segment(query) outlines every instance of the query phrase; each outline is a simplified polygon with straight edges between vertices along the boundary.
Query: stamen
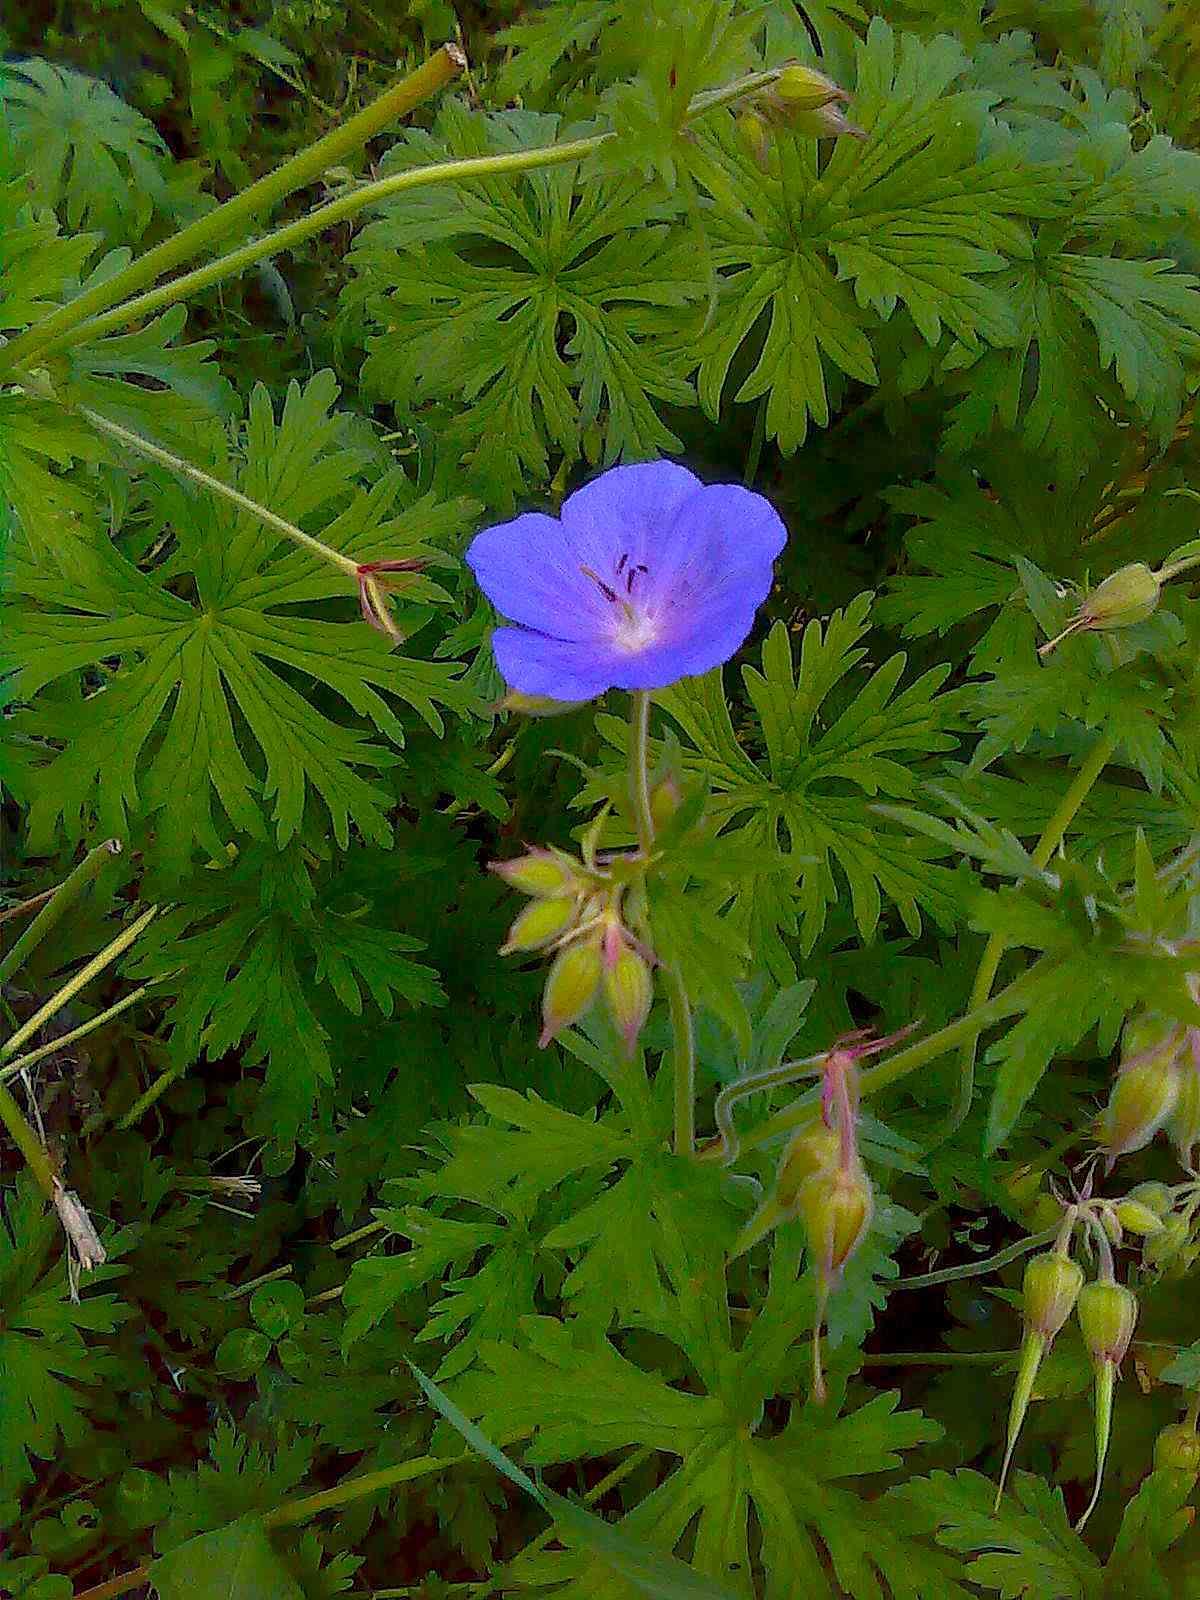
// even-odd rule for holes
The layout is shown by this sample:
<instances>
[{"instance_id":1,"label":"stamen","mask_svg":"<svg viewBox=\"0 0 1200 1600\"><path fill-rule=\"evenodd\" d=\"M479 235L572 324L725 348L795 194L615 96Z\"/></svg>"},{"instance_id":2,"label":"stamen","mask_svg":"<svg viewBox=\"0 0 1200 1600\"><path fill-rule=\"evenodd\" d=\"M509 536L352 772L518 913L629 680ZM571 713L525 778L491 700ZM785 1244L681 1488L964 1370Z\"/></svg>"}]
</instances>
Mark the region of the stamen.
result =
<instances>
[{"instance_id":1,"label":"stamen","mask_svg":"<svg viewBox=\"0 0 1200 1600\"><path fill-rule=\"evenodd\" d=\"M606 599L615 604L619 598L616 591L609 585L592 569L586 566L581 566L580 569L583 574L595 582Z\"/></svg>"},{"instance_id":2,"label":"stamen","mask_svg":"<svg viewBox=\"0 0 1200 1600\"><path fill-rule=\"evenodd\" d=\"M619 577L622 572L628 559L628 552L623 552L618 561L616 567L616 572Z\"/></svg>"}]
</instances>

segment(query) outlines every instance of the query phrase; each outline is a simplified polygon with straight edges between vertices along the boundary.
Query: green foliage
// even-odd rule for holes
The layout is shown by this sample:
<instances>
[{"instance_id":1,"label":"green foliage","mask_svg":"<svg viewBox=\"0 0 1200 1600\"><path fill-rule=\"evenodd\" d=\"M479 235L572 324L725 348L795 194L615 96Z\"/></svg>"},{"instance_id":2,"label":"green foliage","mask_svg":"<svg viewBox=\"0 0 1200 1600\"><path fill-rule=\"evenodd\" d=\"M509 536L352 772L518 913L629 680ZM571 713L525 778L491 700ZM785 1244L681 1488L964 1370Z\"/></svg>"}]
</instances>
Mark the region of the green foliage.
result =
<instances>
[{"instance_id":1,"label":"green foliage","mask_svg":"<svg viewBox=\"0 0 1200 1600\"><path fill-rule=\"evenodd\" d=\"M1155 0L602 1L368 8L353 0L88 0L67 9L34 0L0 30L0 705L4 719L1 931L15 937L102 838L122 842L0 992L0 1591L50 1600L115 1583L200 1600L394 1593L777 1600L1169 1600L1197 1593L1196 1477L1154 1444L1185 1453L1200 1380L1193 1286L1200 1259L1192 1067L1200 1020L1195 836L1200 804L1195 401L1200 371L1200 44L1191 6ZM559 501L598 468L665 455L770 497L790 532L758 630L734 663L654 690L647 765L660 819L643 859L625 698L543 719L500 707L489 612L460 559L474 530ZM513 898L487 866L541 844L584 853L654 964L655 1003L629 1055L600 1007L536 1049L542 955L498 957ZM1077 1531L1096 1462L1089 1357L1069 1321L1042 1362L1006 1493L994 1495L1019 1348L1022 1264L1062 1223L1062 1196L1081 1205L1071 1241L1090 1277L1111 1267L1140 1301L1095 1516ZM464 159L486 167L401 191L178 302L170 289L100 337L79 326L20 361L11 341L229 197L240 220L182 271L370 182ZM238 210L237 196L456 36L470 72L267 215ZM1095 1116L1146 1013L1180 1042L1163 1136L1101 1170ZM873 1203L841 1271L823 1256L823 1189L784 1202L820 1108L841 1127L840 1071ZM773 88L784 62L828 75L861 135L815 138ZM1100 583L1133 562L1162 574L1157 604L1138 622L1086 614ZM1102 1208L1143 1182L1164 1226L1136 1235ZM827 1058L903 1031L853 1070ZM775 1227L742 1251L747 1224L776 1201ZM680 1147L694 1066L695 1156Z\"/></svg>"}]
</instances>

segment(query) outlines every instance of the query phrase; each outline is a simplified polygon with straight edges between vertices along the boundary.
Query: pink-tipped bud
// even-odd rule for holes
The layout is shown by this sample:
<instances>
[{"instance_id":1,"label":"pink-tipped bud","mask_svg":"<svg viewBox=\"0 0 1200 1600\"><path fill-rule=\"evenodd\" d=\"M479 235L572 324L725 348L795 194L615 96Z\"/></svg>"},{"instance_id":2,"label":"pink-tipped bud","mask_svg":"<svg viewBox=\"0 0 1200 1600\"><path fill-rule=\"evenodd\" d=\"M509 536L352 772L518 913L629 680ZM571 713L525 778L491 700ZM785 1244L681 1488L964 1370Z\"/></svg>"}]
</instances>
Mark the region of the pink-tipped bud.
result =
<instances>
[{"instance_id":1,"label":"pink-tipped bud","mask_svg":"<svg viewBox=\"0 0 1200 1600\"><path fill-rule=\"evenodd\" d=\"M1023 1314L1028 1329L1040 1335L1048 1347L1066 1322L1074 1308L1084 1284L1084 1274L1078 1263L1064 1255L1052 1251L1033 1257L1026 1266L1023 1282Z\"/></svg>"},{"instance_id":2,"label":"pink-tipped bud","mask_svg":"<svg viewBox=\"0 0 1200 1600\"><path fill-rule=\"evenodd\" d=\"M838 1132L819 1119L795 1134L784 1149L777 1172L775 1191L778 1204L789 1212L795 1208L803 1185L819 1174L829 1173L837 1166L840 1152L840 1138Z\"/></svg>"},{"instance_id":3,"label":"pink-tipped bud","mask_svg":"<svg viewBox=\"0 0 1200 1600\"><path fill-rule=\"evenodd\" d=\"M1200 1437L1194 1427L1185 1422L1165 1426L1159 1433L1155 1442L1153 1459L1155 1470L1170 1470L1183 1473L1193 1478L1200 1475Z\"/></svg>"},{"instance_id":4,"label":"pink-tipped bud","mask_svg":"<svg viewBox=\"0 0 1200 1600\"><path fill-rule=\"evenodd\" d=\"M543 1029L538 1042L543 1049L561 1030L576 1021L591 1006L600 985L603 969L603 960L600 937L596 935L567 946L555 958L548 973L543 995Z\"/></svg>"},{"instance_id":5,"label":"pink-tipped bud","mask_svg":"<svg viewBox=\"0 0 1200 1600\"><path fill-rule=\"evenodd\" d=\"M819 1172L801 1187L797 1197L799 1214L803 1220L809 1252L820 1273L828 1279L839 1273L868 1232L873 1210L873 1190L861 1162L855 1161L848 1167Z\"/></svg>"},{"instance_id":6,"label":"pink-tipped bud","mask_svg":"<svg viewBox=\"0 0 1200 1600\"><path fill-rule=\"evenodd\" d=\"M1151 1018L1138 1018L1135 1026L1126 1029L1126 1060L1120 1069L1099 1124L1099 1144L1111 1160L1145 1147L1166 1123L1177 1104L1182 1078L1177 1059L1180 1041L1178 1031ZM1131 1041L1144 1047L1131 1054L1128 1047ZM1146 1047L1147 1036L1155 1041Z\"/></svg>"},{"instance_id":7,"label":"pink-tipped bud","mask_svg":"<svg viewBox=\"0 0 1200 1600\"><path fill-rule=\"evenodd\" d=\"M1117 1367L1124 1358L1135 1329L1138 1315L1138 1303L1135 1295L1125 1286L1112 1281L1098 1280L1084 1285L1077 1301L1077 1317L1084 1340L1095 1364Z\"/></svg>"},{"instance_id":8,"label":"pink-tipped bud","mask_svg":"<svg viewBox=\"0 0 1200 1600\"><path fill-rule=\"evenodd\" d=\"M534 848L512 860L490 863L490 870L520 892L527 895L541 897L558 897L575 895L585 887L585 881L575 863L569 858L555 851Z\"/></svg>"},{"instance_id":9,"label":"pink-tipped bud","mask_svg":"<svg viewBox=\"0 0 1200 1600\"><path fill-rule=\"evenodd\" d=\"M500 951L502 955L518 952L530 952L546 948L567 933L578 918L578 902L572 898L538 898L527 906L516 918Z\"/></svg>"},{"instance_id":10,"label":"pink-tipped bud","mask_svg":"<svg viewBox=\"0 0 1200 1600\"><path fill-rule=\"evenodd\" d=\"M604 960L603 991L609 1013L622 1038L626 1054L632 1056L639 1035L649 1013L653 997L653 980L649 964L635 949L623 944L613 961Z\"/></svg>"}]
</instances>

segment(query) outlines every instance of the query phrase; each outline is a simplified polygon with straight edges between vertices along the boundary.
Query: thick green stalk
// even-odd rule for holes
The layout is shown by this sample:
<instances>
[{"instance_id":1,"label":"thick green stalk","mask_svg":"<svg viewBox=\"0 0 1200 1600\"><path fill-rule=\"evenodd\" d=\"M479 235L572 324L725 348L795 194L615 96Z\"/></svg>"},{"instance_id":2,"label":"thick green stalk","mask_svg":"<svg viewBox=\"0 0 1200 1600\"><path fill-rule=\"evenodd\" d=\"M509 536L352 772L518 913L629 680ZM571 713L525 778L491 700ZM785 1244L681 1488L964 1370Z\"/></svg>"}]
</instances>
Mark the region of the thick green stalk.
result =
<instances>
[{"instance_id":1,"label":"thick green stalk","mask_svg":"<svg viewBox=\"0 0 1200 1600\"><path fill-rule=\"evenodd\" d=\"M56 1176L45 1150L33 1129L22 1114L13 1096L6 1086L0 1083L0 1120L12 1138L45 1195L52 1203L56 1198L58 1186Z\"/></svg>"},{"instance_id":2,"label":"thick green stalk","mask_svg":"<svg viewBox=\"0 0 1200 1600\"><path fill-rule=\"evenodd\" d=\"M1061 843L1068 828L1113 754L1119 741L1105 735L1097 743L1085 761L1057 807L1032 853L1032 860L1039 870L1044 869ZM937 1132L936 1142L940 1143L957 1131L969 1113L973 1096L978 1037L977 1033L967 1041L960 1054L958 1083L955 1102L945 1122ZM1007 943L1002 933L994 932L987 941L975 976L970 998L971 1011L985 1003L990 995Z\"/></svg>"},{"instance_id":3,"label":"thick green stalk","mask_svg":"<svg viewBox=\"0 0 1200 1600\"><path fill-rule=\"evenodd\" d=\"M447 43L421 67L346 122L231 199L143 255L116 274L62 306L0 350L0 372L25 364L91 317L156 282L162 276L232 234L250 227L254 220L349 156L382 130L450 83L467 64L459 47Z\"/></svg>"},{"instance_id":4,"label":"thick green stalk","mask_svg":"<svg viewBox=\"0 0 1200 1600\"><path fill-rule=\"evenodd\" d=\"M52 891L49 899L23 934L0 961L0 983L6 981L23 963L42 940L53 928L89 882L95 878L107 858L120 853L121 845L117 839L109 839L92 849L60 885Z\"/></svg>"},{"instance_id":5,"label":"thick green stalk","mask_svg":"<svg viewBox=\"0 0 1200 1600\"><path fill-rule=\"evenodd\" d=\"M362 210L407 191L436 184L462 182L507 175L582 160L617 138L610 132L526 151L436 163L359 186L284 226L170 282L119 303L113 295L104 300L103 313L84 322L74 319L62 330L54 329L30 350L39 357L77 343L91 341L188 298L266 258L291 249L337 223L349 220ZM689 120L719 106L726 105L774 81L777 71L752 74L718 90L694 97L689 113ZM0 370L13 363L6 358L22 340L0 352ZM29 356L23 351L19 358L28 363ZM45 329L52 318L38 326Z\"/></svg>"}]
</instances>

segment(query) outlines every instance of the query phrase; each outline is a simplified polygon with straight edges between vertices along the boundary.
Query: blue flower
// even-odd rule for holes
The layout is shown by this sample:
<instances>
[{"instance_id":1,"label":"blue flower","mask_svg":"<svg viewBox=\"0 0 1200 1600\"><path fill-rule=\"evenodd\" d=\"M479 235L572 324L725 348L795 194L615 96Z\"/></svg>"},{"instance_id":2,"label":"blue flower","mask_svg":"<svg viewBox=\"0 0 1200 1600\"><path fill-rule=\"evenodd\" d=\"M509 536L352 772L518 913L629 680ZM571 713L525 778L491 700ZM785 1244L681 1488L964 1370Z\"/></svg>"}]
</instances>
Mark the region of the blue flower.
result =
<instances>
[{"instance_id":1,"label":"blue flower","mask_svg":"<svg viewBox=\"0 0 1200 1600\"><path fill-rule=\"evenodd\" d=\"M771 586L773 563L786 542L786 528L768 500L738 485L705 485L681 465L660 462L612 468L564 500L559 519L535 511L482 531L473 541L465 557L486 597L515 625L496 628L492 642L499 670L511 689L568 702L590 700L609 688L654 689L705 672L729 659L744 641Z\"/></svg>"}]
</instances>

